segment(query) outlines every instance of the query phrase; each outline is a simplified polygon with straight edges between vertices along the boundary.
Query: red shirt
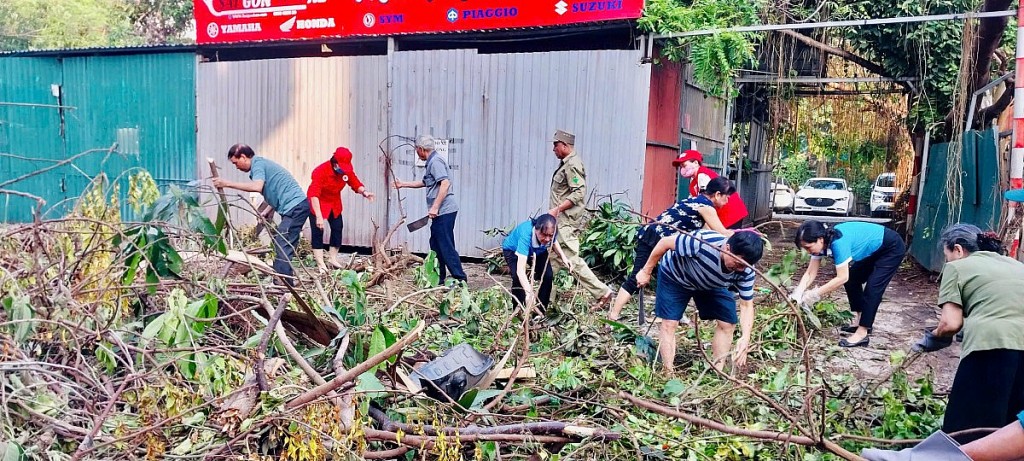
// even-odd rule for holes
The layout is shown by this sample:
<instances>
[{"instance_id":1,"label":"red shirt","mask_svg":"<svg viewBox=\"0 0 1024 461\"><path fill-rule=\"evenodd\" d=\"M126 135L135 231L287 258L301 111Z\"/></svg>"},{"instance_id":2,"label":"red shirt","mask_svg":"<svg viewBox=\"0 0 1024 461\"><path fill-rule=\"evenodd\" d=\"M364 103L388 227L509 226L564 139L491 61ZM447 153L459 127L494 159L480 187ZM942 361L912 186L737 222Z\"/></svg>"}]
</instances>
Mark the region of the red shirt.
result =
<instances>
[{"instance_id":1,"label":"red shirt","mask_svg":"<svg viewBox=\"0 0 1024 461\"><path fill-rule=\"evenodd\" d=\"M355 192L364 186L353 171L348 171L344 176L336 174L333 169L330 161L321 164L314 169L311 176L312 181L307 191L307 198L317 197L319 199L322 216L327 219L333 213L336 217L341 215L343 208L341 198L341 193L347 183ZM346 164L341 166L346 169Z\"/></svg>"},{"instance_id":2,"label":"red shirt","mask_svg":"<svg viewBox=\"0 0 1024 461\"><path fill-rule=\"evenodd\" d=\"M733 193L729 198L728 203L723 207L717 209L717 213L723 225L727 228L742 221L749 213L744 203L738 193ZM715 171L703 165L701 165L697 172L691 179L689 188L690 196L695 196L702 192L698 182L701 175L706 175L708 180L713 179L719 176Z\"/></svg>"}]
</instances>

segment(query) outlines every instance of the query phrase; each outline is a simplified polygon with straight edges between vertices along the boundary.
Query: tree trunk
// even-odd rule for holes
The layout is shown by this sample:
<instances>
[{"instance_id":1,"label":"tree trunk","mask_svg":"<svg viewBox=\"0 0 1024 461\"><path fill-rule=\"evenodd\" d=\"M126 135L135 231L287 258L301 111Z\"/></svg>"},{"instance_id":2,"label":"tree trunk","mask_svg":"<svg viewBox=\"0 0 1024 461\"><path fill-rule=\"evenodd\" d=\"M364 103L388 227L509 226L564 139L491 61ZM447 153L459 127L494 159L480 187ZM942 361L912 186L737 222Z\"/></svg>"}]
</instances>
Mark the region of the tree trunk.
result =
<instances>
[{"instance_id":1,"label":"tree trunk","mask_svg":"<svg viewBox=\"0 0 1024 461\"><path fill-rule=\"evenodd\" d=\"M1009 17L1000 17L996 18L983 18L979 20L977 38L974 48L974 69L972 70L966 96L970 97L976 90L988 84L991 79L991 67L994 54L1000 45L1001 39L1009 21ZM1010 8L1013 3L1013 0L985 0L981 12L998 11L1004 11ZM953 107L944 119L947 123L947 131L951 132L953 128L950 124L954 118L957 108ZM998 101L1005 108L1009 101ZM987 117L975 117L977 123ZM983 109L977 106L976 110L980 112ZM971 107L968 100L967 108Z\"/></svg>"}]
</instances>

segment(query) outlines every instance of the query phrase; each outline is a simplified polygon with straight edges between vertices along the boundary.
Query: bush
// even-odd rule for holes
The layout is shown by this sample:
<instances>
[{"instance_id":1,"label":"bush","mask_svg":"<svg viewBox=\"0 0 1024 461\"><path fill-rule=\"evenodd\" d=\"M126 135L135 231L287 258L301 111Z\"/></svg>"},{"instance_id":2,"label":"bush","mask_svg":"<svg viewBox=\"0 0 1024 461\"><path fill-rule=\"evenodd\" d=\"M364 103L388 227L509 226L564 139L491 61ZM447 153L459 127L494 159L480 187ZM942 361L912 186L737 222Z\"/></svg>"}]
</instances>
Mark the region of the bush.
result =
<instances>
[{"instance_id":1,"label":"bush","mask_svg":"<svg viewBox=\"0 0 1024 461\"><path fill-rule=\"evenodd\" d=\"M632 213L628 204L617 200L600 203L597 215L592 219L580 239L580 253L591 269L614 280L619 280L631 269L639 232L642 222L639 216Z\"/></svg>"}]
</instances>

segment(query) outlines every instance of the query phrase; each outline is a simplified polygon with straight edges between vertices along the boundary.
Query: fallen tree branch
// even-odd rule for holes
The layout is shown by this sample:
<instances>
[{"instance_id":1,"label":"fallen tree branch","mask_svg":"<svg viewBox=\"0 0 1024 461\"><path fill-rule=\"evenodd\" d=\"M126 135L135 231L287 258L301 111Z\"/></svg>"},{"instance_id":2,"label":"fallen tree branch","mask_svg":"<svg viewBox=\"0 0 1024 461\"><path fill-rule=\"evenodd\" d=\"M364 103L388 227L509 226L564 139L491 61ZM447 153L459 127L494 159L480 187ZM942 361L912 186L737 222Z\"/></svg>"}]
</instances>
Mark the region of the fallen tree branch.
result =
<instances>
[{"instance_id":1,"label":"fallen tree branch","mask_svg":"<svg viewBox=\"0 0 1024 461\"><path fill-rule=\"evenodd\" d=\"M573 438L562 436L523 434L466 434L460 433L456 435L445 435L445 438L453 438L462 443L482 441L511 442L558 443L574 443ZM372 429L364 429L366 441L376 441L396 443L420 449L432 449L438 437L403 434L395 432Z\"/></svg>"},{"instance_id":2,"label":"fallen tree branch","mask_svg":"<svg viewBox=\"0 0 1024 461\"><path fill-rule=\"evenodd\" d=\"M327 383L318 386L294 398L285 405L286 410L292 410L313 400L337 388L342 385L355 379L363 373L386 360L391 356L396 354L418 338L427 325L424 321L420 321L417 326L404 337L391 346L348 371L344 374L337 376Z\"/></svg>"},{"instance_id":3,"label":"fallen tree branch","mask_svg":"<svg viewBox=\"0 0 1024 461\"><path fill-rule=\"evenodd\" d=\"M845 439L863 442L867 442L878 445L915 445L924 441L926 439L886 439L848 434L836 434L833 438L840 439ZM998 428L973 428L946 434L954 439L962 435L979 434L989 434L1000 429Z\"/></svg>"},{"instance_id":4,"label":"fallen tree branch","mask_svg":"<svg viewBox=\"0 0 1024 461\"><path fill-rule=\"evenodd\" d=\"M726 425L720 422L696 416L669 408L663 405L641 399L621 390L618 395L635 405L662 415L681 419L696 425L708 428L719 432L761 440L794 444L815 447L828 451L848 461L866 461L861 457L848 451L837 444L823 438L820 443L812 438L788 433L769 431L744 429Z\"/></svg>"},{"instance_id":5,"label":"fallen tree branch","mask_svg":"<svg viewBox=\"0 0 1024 461\"><path fill-rule=\"evenodd\" d=\"M256 378L259 391L262 392L269 390L264 365L266 357L266 351L269 345L270 339L284 311L286 310L288 297L286 296L281 299L278 306L269 319L258 347L256 351L256 361L254 371Z\"/></svg>"},{"instance_id":6,"label":"fallen tree branch","mask_svg":"<svg viewBox=\"0 0 1024 461\"><path fill-rule=\"evenodd\" d=\"M369 414L384 430L392 432L400 431L407 433L415 433L421 431L428 436L435 436L442 434L447 436L512 434L555 435L586 438L595 437L607 440L618 440L622 437L619 433L596 428L586 427L563 422L542 422L524 423L485 427L478 426L456 427L437 427L429 425L412 425L394 422L388 417L384 411L374 407L370 407Z\"/></svg>"}]
</instances>

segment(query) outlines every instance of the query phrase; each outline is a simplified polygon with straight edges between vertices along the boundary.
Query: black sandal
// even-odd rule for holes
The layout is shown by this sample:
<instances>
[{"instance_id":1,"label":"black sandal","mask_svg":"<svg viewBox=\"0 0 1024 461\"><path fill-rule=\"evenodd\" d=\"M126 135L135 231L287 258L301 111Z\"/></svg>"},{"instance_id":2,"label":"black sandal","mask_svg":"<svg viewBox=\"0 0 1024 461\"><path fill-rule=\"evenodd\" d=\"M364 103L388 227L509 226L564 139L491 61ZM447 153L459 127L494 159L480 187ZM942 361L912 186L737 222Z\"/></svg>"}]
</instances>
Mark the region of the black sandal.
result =
<instances>
[{"instance_id":1,"label":"black sandal","mask_svg":"<svg viewBox=\"0 0 1024 461\"><path fill-rule=\"evenodd\" d=\"M859 327L857 326L848 325L839 328L840 331L846 333L855 333ZM869 327L868 330L868 334L874 333L873 332L873 327Z\"/></svg>"},{"instance_id":2,"label":"black sandal","mask_svg":"<svg viewBox=\"0 0 1024 461\"><path fill-rule=\"evenodd\" d=\"M870 337L866 336L861 340L855 343L850 343L845 337L839 341L839 346L846 348L859 347L866 347L869 345L869 341Z\"/></svg>"}]
</instances>

